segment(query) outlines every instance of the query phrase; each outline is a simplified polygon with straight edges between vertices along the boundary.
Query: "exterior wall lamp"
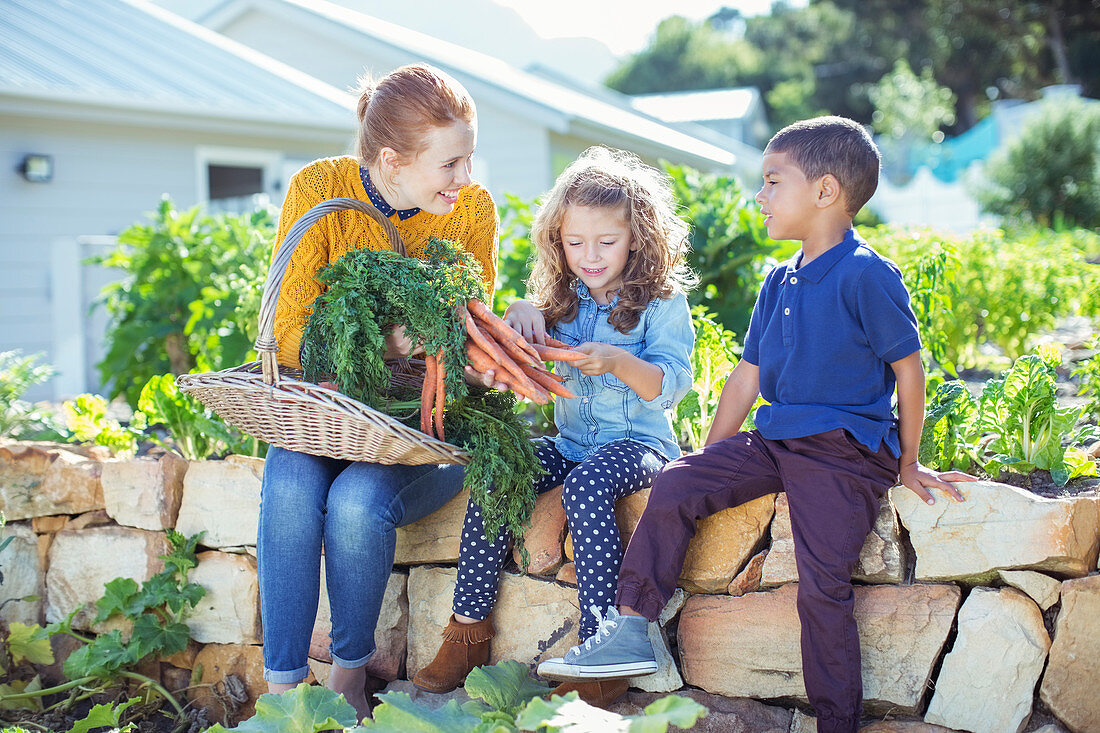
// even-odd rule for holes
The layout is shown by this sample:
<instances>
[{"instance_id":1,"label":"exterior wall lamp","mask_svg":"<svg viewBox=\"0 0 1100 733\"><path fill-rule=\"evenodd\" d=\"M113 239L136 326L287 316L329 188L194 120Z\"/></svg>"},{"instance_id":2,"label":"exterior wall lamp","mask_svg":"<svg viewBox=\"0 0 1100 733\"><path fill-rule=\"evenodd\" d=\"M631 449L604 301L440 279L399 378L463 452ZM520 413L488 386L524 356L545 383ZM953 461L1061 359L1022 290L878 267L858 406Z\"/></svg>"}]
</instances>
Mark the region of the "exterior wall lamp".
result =
<instances>
[{"instance_id":1,"label":"exterior wall lamp","mask_svg":"<svg viewBox=\"0 0 1100 733\"><path fill-rule=\"evenodd\" d=\"M53 160L51 155L30 153L25 155L16 170L28 181L34 183L47 183L51 181L54 173Z\"/></svg>"}]
</instances>

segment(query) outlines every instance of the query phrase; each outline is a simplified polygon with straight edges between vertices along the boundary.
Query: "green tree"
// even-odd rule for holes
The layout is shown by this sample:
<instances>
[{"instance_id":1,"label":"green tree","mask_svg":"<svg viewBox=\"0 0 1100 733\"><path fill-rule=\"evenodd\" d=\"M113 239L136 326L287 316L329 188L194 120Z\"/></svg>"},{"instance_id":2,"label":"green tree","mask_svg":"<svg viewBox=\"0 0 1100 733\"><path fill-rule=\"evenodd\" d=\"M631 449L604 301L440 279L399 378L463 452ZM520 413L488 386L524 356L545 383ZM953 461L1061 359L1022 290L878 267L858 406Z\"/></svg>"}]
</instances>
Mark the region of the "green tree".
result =
<instances>
[{"instance_id":1,"label":"green tree","mask_svg":"<svg viewBox=\"0 0 1100 733\"><path fill-rule=\"evenodd\" d=\"M868 95L875 108L872 116L874 129L880 136L879 142L886 160L899 165L907 160L911 150L916 146L944 138L940 128L955 123L955 97L949 88L940 86L933 77L931 69L926 67L919 76L913 72L906 60L898 59L893 70L868 90Z\"/></svg>"},{"instance_id":2,"label":"green tree","mask_svg":"<svg viewBox=\"0 0 1100 733\"><path fill-rule=\"evenodd\" d=\"M743 41L733 39L705 23L696 23L679 16L672 16L661 22L648 46L630 58L606 79L607 86L627 94L730 87L744 84L742 80L755 78L764 64L764 59L758 49Z\"/></svg>"},{"instance_id":3,"label":"green tree","mask_svg":"<svg viewBox=\"0 0 1100 733\"><path fill-rule=\"evenodd\" d=\"M1100 103L1072 99L1046 102L1042 111L1026 124L1018 137L998 151L987 163L985 169L986 182L976 191L983 210L999 215L1033 221L1042 226L1094 228L1100 226Z\"/></svg>"}]
</instances>

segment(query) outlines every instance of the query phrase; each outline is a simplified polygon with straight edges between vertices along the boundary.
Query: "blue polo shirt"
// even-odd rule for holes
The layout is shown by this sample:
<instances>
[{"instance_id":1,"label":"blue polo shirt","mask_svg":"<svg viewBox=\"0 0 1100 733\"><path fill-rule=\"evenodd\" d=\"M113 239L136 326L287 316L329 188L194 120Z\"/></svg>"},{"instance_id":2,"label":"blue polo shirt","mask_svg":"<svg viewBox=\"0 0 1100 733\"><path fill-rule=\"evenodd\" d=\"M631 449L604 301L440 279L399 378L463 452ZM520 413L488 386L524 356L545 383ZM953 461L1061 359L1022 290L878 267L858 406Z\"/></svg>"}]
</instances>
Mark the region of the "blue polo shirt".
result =
<instances>
[{"instance_id":1,"label":"blue polo shirt","mask_svg":"<svg viewBox=\"0 0 1100 733\"><path fill-rule=\"evenodd\" d=\"M896 377L888 364L918 351L921 346L915 318L899 267L870 248L851 228L842 241L804 266L799 266L803 252L770 270L755 303L742 357L760 368L760 393L769 404L758 407L754 423L764 437L775 440L804 437L842 427L870 450L877 451L884 440L894 456L901 455L892 403Z\"/></svg>"}]
</instances>

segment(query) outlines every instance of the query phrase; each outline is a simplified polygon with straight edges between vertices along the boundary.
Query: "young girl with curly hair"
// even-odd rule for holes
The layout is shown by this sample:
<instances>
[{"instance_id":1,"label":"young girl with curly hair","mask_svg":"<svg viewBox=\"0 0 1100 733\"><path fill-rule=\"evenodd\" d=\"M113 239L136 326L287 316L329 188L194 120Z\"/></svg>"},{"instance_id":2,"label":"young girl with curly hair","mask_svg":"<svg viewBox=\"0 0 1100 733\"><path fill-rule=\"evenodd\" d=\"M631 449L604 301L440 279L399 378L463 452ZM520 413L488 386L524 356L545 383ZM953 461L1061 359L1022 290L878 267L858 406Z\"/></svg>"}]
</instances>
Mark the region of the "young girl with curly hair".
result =
<instances>
[{"instance_id":1,"label":"young girl with curly hair","mask_svg":"<svg viewBox=\"0 0 1100 733\"><path fill-rule=\"evenodd\" d=\"M533 300L516 300L506 311L505 320L532 342L561 341L585 358L556 364L555 369L576 397L555 402L556 437L537 439L536 453L546 472L535 487L541 493L563 485L563 502L572 537L581 614L580 639L594 634L599 621L591 609L608 607L613 601L622 549L614 513L615 500L646 487L665 463L681 454L673 431L673 409L691 387L690 356L695 340L685 291L696 281L685 262L688 228L676 214L676 204L667 177L628 153L595 146L587 150L562 173L537 214L531 231L536 257L528 285ZM460 686L471 669L489 661L489 642L494 633L491 616L508 547L505 535L486 541L479 507L471 501L465 517L452 616L434 661L414 676L415 685L437 693ZM627 691L627 680L567 685L591 703L606 705Z\"/></svg>"}]
</instances>

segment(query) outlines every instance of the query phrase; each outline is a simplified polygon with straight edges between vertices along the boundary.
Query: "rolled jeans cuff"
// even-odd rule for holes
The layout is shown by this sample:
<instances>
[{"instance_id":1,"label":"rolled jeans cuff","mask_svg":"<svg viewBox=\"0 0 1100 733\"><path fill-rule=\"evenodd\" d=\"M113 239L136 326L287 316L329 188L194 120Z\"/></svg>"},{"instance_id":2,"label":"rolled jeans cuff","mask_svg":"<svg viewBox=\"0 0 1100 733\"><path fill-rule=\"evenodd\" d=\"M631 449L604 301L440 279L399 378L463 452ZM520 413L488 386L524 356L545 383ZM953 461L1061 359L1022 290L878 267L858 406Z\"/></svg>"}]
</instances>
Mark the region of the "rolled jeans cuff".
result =
<instances>
[{"instance_id":1,"label":"rolled jeans cuff","mask_svg":"<svg viewBox=\"0 0 1100 733\"><path fill-rule=\"evenodd\" d=\"M373 649L365 655L355 660L345 660L332 653L330 648L330 654L333 664L345 669L355 669L360 667L367 663L374 654L376 650Z\"/></svg>"},{"instance_id":2,"label":"rolled jeans cuff","mask_svg":"<svg viewBox=\"0 0 1100 733\"><path fill-rule=\"evenodd\" d=\"M265 667L263 670L263 678L270 683L279 684L295 684L305 680L309 672L308 664L294 670L287 671L271 670Z\"/></svg>"}]
</instances>

